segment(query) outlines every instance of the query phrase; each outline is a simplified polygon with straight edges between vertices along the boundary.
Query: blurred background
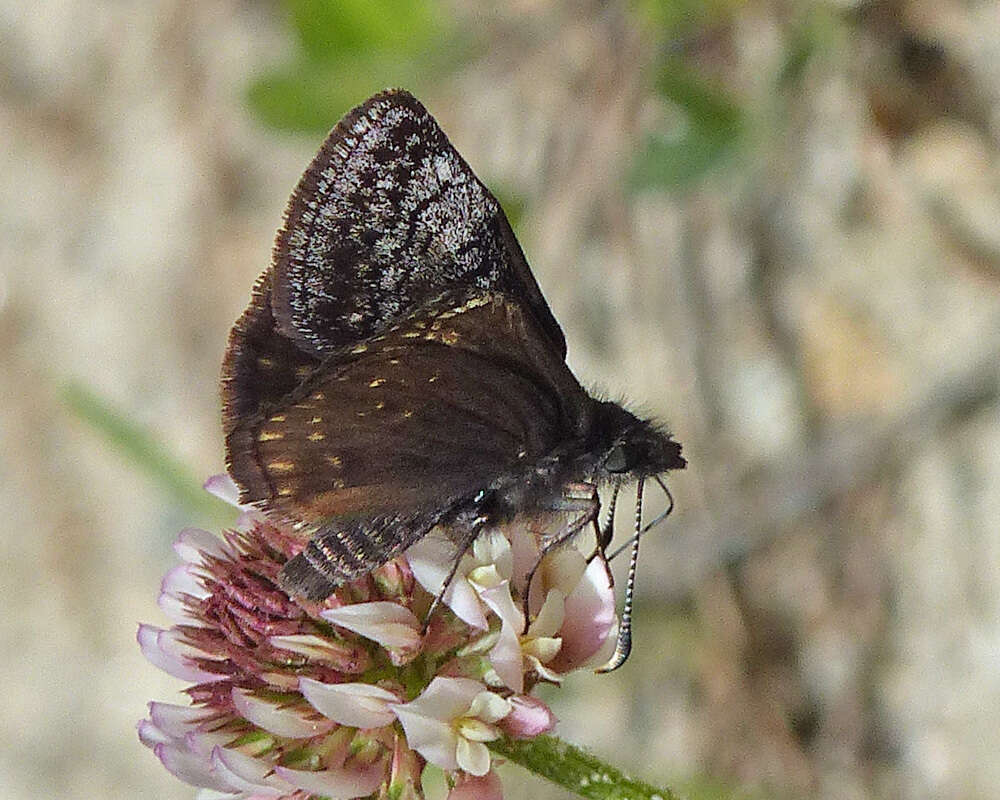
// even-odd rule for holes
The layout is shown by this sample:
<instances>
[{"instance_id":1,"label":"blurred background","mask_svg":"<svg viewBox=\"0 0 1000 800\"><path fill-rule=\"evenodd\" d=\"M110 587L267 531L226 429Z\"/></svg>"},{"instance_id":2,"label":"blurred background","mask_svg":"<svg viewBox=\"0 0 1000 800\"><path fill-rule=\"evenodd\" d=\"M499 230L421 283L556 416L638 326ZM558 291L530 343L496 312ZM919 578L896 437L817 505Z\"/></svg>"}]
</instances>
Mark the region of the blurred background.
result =
<instances>
[{"instance_id":1,"label":"blurred background","mask_svg":"<svg viewBox=\"0 0 1000 800\"><path fill-rule=\"evenodd\" d=\"M576 675L546 696L561 719L559 734L689 798L1000 798L1000 7L996 2L755 0L479 3L474 0L156 0L1 0L0 13L0 618L3 747L0 756L2 798L191 798L134 736L147 699L175 699L181 684L144 663L134 642L136 621L164 622L155 600L177 530L191 524L217 528L232 518L200 490L200 481L224 467L217 382L226 335L264 267L289 193L327 131L348 108L380 88L399 84L416 92L507 210L570 345L570 363L583 382L662 417L684 444L691 468L670 478L678 510L643 546L632 661L611 676ZM508 768L509 797L566 797Z\"/></svg>"}]
</instances>

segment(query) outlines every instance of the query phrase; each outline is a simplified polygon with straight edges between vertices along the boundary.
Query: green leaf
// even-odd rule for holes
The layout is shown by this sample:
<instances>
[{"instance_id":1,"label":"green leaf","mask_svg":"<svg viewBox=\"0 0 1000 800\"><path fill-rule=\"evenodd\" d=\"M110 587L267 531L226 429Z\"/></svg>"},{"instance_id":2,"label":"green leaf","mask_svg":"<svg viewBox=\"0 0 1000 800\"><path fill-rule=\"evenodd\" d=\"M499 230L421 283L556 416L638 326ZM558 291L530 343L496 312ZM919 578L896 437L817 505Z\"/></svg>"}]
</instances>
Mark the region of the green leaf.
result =
<instances>
[{"instance_id":1,"label":"green leaf","mask_svg":"<svg viewBox=\"0 0 1000 800\"><path fill-rule=\"evenodd\" d=\"M657 91L678 113L678 122L673 131L664 131L650 136L634 163L629 180L630 187L637 190L650 188L671 189L681 188L701 178L708 172L723 164L738 150L745 132L745 113L725 92L693 74L679 61L671 60L661 68L656 84Z\"/></svg>"},{"instance_id":2,"label":"green leaf","mask_svg":"<svg viewBox=\"0 0 1000 800\"><path fill-rule=\"evenodd\" d=\"M398 56L422 52L443 29L442 16L437 3L426 0L288 0L291 21L305 55L314 60L341 60L346 56L380 51Z\"/></svg>"},{"instance_id":3,"label":"green leaf","mask_svg":"<svg viewBox=\"0 0 1000 800\"><path fill-rule=\"evenodd\" d=\"M320 64L301 61L265 74L251 84L248 91L248 103L263 122L276 129L300 132L325 133L349 110L366 97L387 88L404 87L418 94L438 73L431 64L422 66L416 62L399 59L363 57L349 61Z\"/></svg>"},{"instance_id":4,"label":"green leaf","mask_svg":"<svg viewBox=\"0 0 1000 800\"><path fill-rule=\"evenodd\" d=\"M248 89L248 103L265 124L278 129L311 132L326 132L348 110L362 98L394 84L407 82L389 77L382 64L357 62L352 70L338 64L318 65L302 61L272 71L255 80Z\"/></svg>"},{"instance_id":5,"label":"green leaf","mask_svg":"<svg viewBox=\"0 0 1000 800\"><path fill-rule=\"evenodd\" d=\"M459 35L437 1L404 2L400 0L287 0L289 16L299 47L294 59L257 77L248 88L247 103L265 124L279 129L312 133L327 131L347 111L368 96L386 88L403 87L418 93L439 81L442 76L473 56L475 46L471 37Z\"/></svg>"}]
</instances>

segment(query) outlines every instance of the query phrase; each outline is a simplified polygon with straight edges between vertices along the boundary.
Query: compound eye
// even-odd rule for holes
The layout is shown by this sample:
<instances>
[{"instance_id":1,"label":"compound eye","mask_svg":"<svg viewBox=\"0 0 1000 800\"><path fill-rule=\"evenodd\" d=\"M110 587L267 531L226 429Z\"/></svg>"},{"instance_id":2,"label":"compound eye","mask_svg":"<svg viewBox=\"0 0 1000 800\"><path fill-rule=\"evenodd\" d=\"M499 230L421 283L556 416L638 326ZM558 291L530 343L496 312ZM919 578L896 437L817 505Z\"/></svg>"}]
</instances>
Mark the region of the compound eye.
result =
<instances>
[{"instance_id":1,"label":"compound eye","mask_svg":"<svg viewBox=\"0 0 1000 800\"><path fill-rule=\"evenodd\" d=\"M604 466L607 471L613 473L622 473L627 471L630 465L628 455L624 444L619 444L613 447L606 458Z\"/></svg>"}]
</instances>

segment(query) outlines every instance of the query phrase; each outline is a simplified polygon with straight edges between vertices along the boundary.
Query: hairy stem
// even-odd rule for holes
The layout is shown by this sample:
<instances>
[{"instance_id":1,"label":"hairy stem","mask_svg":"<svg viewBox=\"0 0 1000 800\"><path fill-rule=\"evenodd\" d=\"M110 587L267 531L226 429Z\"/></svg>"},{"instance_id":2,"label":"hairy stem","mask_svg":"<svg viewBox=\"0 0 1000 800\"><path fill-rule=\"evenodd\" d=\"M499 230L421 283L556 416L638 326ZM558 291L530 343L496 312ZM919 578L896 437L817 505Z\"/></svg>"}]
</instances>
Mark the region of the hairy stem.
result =
<instances>
[{"instance_id":1,"label":"hairy stem","mask_svg":"<svg viewBox=\"0 0 1000 800\"><path fill-rule=\"evenodd\" d=\"M539 736L529 740L501 739L488 744L495 754L514 762L536 774L582 797L594 800L679 800L678 796L669 790L632 779L588 752L554 737Z\"/></svg>"}]
</instances>

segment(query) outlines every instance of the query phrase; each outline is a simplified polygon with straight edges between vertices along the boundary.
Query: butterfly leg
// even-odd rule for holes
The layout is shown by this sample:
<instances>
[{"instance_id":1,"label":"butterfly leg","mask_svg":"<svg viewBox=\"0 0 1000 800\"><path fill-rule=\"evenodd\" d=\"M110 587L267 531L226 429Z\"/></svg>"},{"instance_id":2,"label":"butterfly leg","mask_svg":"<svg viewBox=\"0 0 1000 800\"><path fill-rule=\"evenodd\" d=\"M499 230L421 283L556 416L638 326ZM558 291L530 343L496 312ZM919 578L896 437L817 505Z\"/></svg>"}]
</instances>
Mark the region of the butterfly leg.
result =
<instances>
[{"instance_id":1,"label":"butterfly leg","mask_svg":"<svg viewBox=\"0 0 1000 800\"><path fill-rule=\"evenodd\" d=\"M530 590L534 576L546 555L554 549L564 543L585 527L598 519L600 507L596 486L584 483L574 483L565 485L563 493L547 510L574 515L567 524L545 541L534 564L526 576L524 596L522 600L522 607L525 620L523 633L526 633L530 623L529 610Z\"/></svg>"},{"instance_id":2,"label":"butterfly leg","mask_svg":"<svg viewBox=\"0 0 1000 800\"><path fill-rule=\"evenodd\" d=\"M462 531L463 523L461 519L455 524L458 529L457 548L448 574L440 589L434 598L424 618L422 626L422 633L426 633L428 626L433 615L442 602L444 597L456 574L462 558L477 538L483 526L489 520L487 516L479 515L463 524L466 529Z\"/></svg>"},{"instance_id":3,"label":"butterfly leg","mask_svg":"<svg viewBox=\"0 0 1000 800\"><path fill-rule=\"evenodd\" d=\"M614 525L617 500L623 483L619 480L615 482L607 509L607 517L602 526L599 517L595 516L593 523L595 534L595 548L587 558L588 565L598 554L605 554L614 537ZM610 569L608 569L609 579L611 578ZM604 559L607 566L608 559Z\"/></svg>"}]
</instances>

